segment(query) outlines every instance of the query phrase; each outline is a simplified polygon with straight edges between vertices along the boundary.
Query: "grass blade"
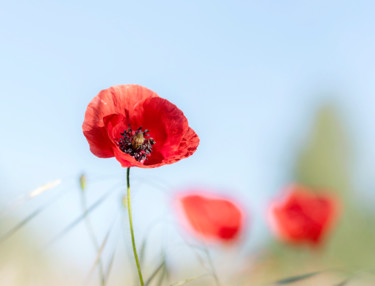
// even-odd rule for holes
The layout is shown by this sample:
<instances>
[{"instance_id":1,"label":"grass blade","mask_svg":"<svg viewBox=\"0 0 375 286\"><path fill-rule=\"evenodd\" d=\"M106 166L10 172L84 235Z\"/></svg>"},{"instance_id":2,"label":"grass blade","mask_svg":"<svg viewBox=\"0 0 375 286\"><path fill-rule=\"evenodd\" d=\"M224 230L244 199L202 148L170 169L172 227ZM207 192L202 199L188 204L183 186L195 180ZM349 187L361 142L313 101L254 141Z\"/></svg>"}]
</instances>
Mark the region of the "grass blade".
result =
<instances>
[{"instance_id":1,"label":"grass blade","mask_svg":"<svg viewBox=\"0 0 375 286\"><path fill-rule=\"evenodd\" d=\"M56 187L62 183L62 180L59 179L52 182L50 182L42 186L37 188L29 193L26 198L29 199L40 195L46 191Z\"/></svg>"},{"instance_id":2,"label":"grass blade","mask_svg":"<svg viewBox=\"0 0 375 286\"><path fill-rule=\"evenodd\" d=\"M168 280L168 270L165 264L164 265L163 269L162 267L162 272L160 276L158 281L157 286L162 286L162 284L164 280L164 278L167 278Z\"/></svg>"},{"instance_id":3,"label":"grass blade","mask_svg":"<svg viewBox=\"0 0 375 286\"><path fill-rule=\"evenodd\" d=\"M139 255L140 265L143 266L145 257L145 253L147 242L146 236L143 240L139 253Z\"/></svg>"},{"instance_id":4,"label":"grass blade","mask_svg":"<svg viewBox=\"0 0 375 286\"><path fill-rule=\"evenodd\" d=\"M148 286L156 276L161 269L163 269L164 265L165 267L165 263L164 258L163 260L160 264L154 271L149 278L145 283L145 286Z\"/></svg>"},{"instance_id":5,"label":"grass blade","mask_svg":"<svg viewBox=\"0 0 375 286\"><path fill-rule=\"evenodd\" d=\"M48 202L42 206L40 207L25 218L10 230L7 233L0 237L0 244L7 240L9 238L13 235L34 218L44 210L49 207L52 203L65 194L66 193L60 193L60 194L53 198Z\"/></svg>"},{"instance_id":6,"label":"grass blade","mask_svg":"<svg viewBox=\"0 0 375 286\"><path fill-rule=\"evenodd\" d=\"M96 257L94 262L91 268L89 276L91 276L92 272L94 271L95 267L99 262L101 259L101 255L105 247L108 240L108 238L111 232L112 228L113 225L112 225L106 234L99 248L98 249Z\"/></svg>"},{"instance_id":7,"label":"grass blade","mask_svg":"<svg viewBox=\"0 0 375 286\"><path fill-rule=\"evenodd\" d=\"M352 279L353 278L348 278L343 281L337 284L334 285L336 286L344 286L348 285L348 284Z\"/></svg>"},{"instance_id":8,"label":"grass blade","mask_svg":"<svg viewBox=\"0 0 375 286\"><path fill-rule=\"evenodd\" d=\"M44 208L43 206L32 213L24 219L14 227L5 234L0 238L0 243L2 243L12 236L14 234L24 226L41 212Z\"/></svg>"},{"instance_id":9,"label":"grass blade","mask_svg":"<svg viewBox=\"0 0 375 286\"><path fill-rule=\"evenodd\" d=\"M318 272L314 272L301 275L285 278L277 281L271 284L274 285L285 285L290 284L303 280L310 278L319 274L323 272L320 271Z\"/></svg>"},{"instance_id":10,"label":"grass blade","mask_svg":"<svg viewBox=\"0 0 375 286\"><path fill-rule=\"evenodd\" d=\"M109 278L110 272L111 272L114 260L116 251L116 249L114 249L111 255L111 258L110 258L106 273L105 278L105 286Z\"/></svg>"},{"instance_id":11,"label":"grass blade","mask_svg":"<svg viewBox=\"0 0 375 286\"><path fill-rule=\"evenodd\" d=\"M107 269L105 276L105 285L108 282L109 276L111 272L115 256L117 247L118 247L119 237L118 238L113 248L113 250L111 256L111 257L108 264Z\"/></svg>"},{"instance_id":12,"label":"grass blade","mask_svg":"<svg viewBox=\"0 0 375 286\"><path fill-rule=\"evenodd\" d=\"M48 190L52 189L56 187L62 183L62 180L59 179L45 184L45 185L38 187L27 194L22 195L22 196L14 201L3 207L1 211L0 212L0 216L4 216L11 211L12 211L19 207L31 199L36 197L42 194Z\"/></svg>"},{"instance_id":13,"label":"grass blade","mask_svg":"<svg viewBox=\"0 0 375 286\"><path fill-rule=\"evenodd\" d=\"M112 191L109 191L100 198L93 204L82 214L66 227L48 243L47 246L49 246L54 243L59 239L62 237L77 225L83 220L85 219L85 217L99 206L107 199L111 192Z\"/></svg>"},{"instance_id":14,"label":"grass blade","mask_svg":"<svg viewBox=\"0 0 375 286\"><path fill-rule=\"evenodd\" d=\"M200 279L201 278L205 276L207 276L207 274L203 274L203 275L196 276L189 278L187 278L187 279L175 282L169 286L180 286L188 283L194 280Z\"/></svg>"}]
</instances>

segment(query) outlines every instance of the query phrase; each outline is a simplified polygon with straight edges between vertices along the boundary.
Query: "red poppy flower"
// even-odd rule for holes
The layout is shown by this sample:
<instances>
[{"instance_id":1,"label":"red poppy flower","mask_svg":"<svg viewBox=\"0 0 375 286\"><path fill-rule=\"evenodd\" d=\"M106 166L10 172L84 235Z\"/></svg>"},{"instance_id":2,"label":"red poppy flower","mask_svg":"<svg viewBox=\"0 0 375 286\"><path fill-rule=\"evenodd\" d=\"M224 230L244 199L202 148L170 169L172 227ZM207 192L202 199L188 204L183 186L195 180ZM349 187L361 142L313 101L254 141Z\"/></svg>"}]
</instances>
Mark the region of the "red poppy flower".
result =
<instances>
[{"instance_id":1,"label":"red poppy flower","mask_svg":"<svg viewBox=\"0 0 375 286\"><path fill-rule=\"evenodd\" d=\"M139 85L117 85L101 91L89 104L86 111L82 128L85 136L88 141L92 153L101 158L116 157L123 167L132 167L151 168L174 163L193 154L197 149L199 142L199 136L189 127L188 122L182 111L169 101L160 97L152 91Z\"/></svg>"},{"instance_id":2,"label":"red poppy flower","mask_svg":"<svg viewBox=\"0 0 375 286\"><path fill-rule=\"evenodd\" d=\"M187 222L186 226L195 234L206 239L227 242L232 241L237 238L244 226L244 214L240 207L231 200L219 196L198 191L193 191L178 196L177 200L178 206L177 210L183 215L184 222Z\"/></svg>"},{"instance_id":3,"label":"red poppy flower","mask_svg":"<svg viewBox=\"0 0 375 286\"><path fill-rule=\"evenodd\" d=\"M284 194L271 205L270 212L270 222L272 227L278 236L282 239L293 244L309 244L315 246L319 245L324 237L330 229L338 214L338 205L336 199L329 195L321 193L315 193L304 187L295 185L288 188Z\"/></svg>"}]
</instances>

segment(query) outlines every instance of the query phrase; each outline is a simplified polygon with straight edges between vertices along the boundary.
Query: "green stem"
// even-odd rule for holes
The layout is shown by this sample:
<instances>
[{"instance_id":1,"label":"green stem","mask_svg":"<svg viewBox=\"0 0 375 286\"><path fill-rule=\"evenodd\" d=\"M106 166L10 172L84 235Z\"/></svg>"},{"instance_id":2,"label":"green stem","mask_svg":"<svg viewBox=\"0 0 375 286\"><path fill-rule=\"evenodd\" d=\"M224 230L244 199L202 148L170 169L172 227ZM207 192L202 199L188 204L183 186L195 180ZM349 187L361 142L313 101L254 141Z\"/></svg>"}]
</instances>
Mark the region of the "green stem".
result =
<instances>
[{"instance_id":1,"label":"green stem","mask_svg":"<svg viewBox=\"0 0 375 286\"><path fill-rule=\"evenodd\" d=\"M139 278L141 286L144 286L144 283L141 271L141 269L137 253L136 248L134 234L133 226L131 209L130 190L130 168L131 167L127 168L127 205L129 217L130 230L131 234L132 246L135 259L137 267Z\"/></svg>"}]
</instances>

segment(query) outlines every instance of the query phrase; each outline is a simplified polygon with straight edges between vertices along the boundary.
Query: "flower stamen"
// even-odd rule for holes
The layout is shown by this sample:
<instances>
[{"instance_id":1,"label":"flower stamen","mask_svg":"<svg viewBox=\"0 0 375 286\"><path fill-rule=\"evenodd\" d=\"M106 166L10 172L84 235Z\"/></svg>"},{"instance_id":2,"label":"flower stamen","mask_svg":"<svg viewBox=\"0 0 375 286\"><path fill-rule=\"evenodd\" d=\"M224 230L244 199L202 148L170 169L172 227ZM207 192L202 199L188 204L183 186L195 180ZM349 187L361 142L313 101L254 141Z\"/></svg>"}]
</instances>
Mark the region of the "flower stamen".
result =
<instances>
[{"instance_id":1,"label":"flower stamen","mask_svg":"<svg viewBox=\"0 0 375 286\"><path fill-rule=\"evenodd\" d=\"M133 132L129 123L129 128L122 133L121 134L122 137L119 139L117 143L121 151L125 153L130 155L140 162L144 162L151 153L152 151L152 146L156 142L151 138L145 138L149 137L148 130L142 131L142 126Z\"/></svg>"}]
</instances>

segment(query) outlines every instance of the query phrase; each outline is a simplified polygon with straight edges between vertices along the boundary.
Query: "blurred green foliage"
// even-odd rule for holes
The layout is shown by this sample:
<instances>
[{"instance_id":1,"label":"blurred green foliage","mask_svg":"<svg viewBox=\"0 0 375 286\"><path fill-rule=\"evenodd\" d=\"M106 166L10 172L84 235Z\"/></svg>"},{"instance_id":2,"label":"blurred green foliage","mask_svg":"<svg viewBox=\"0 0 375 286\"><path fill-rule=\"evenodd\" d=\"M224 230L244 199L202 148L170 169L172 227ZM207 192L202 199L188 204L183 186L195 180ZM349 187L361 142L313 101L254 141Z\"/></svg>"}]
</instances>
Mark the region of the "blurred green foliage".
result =
<instances>
[{"instance_id":1,"label":"blurred green foliage","mask_svg":"<svg viewBox=\"0 0 375 286\"><path fill-rule=\"evenodd\" d=\"M336 194L340 201L342 209L337 224L327 236L323 245L318 249L313 249L309 247L293 246L280 242L274 242L268 250L270 255L266 266L272 275L277 278L306 273L318 270L344 270L349 275L363 271L375 272L375 212L370 212L365 208L361 206L361 200L357 187L353 182L353 159L352 146L344 125L334 105L327 105L318 110L311 132L297 156L295 167L291 175L293 181L315 189Z\"/></svg>"},{"instance_id":2,"label":"blurred green foliage","mask_svg":"<svg viewBox=\"0 0 375 286\"><path fill-rule=\"evenodd\" d=\"M307 143L301 152L297 161L294 177L296 181L308 186L326 190L337 194L342 204L342 213L337 226L333 231L331 237L327 237L327 245L323 246L321 256L322 263L327 267L343 267L354 271L358 270L371 269L375 270L375 240L375 213L368 213L368 210L362 207L358 189L353 183L353 164L352 150L349 137L346 132L338 113L332 104L324 107L317 113L316 121L309 139Z\"/></svg>"}]
</instances>

